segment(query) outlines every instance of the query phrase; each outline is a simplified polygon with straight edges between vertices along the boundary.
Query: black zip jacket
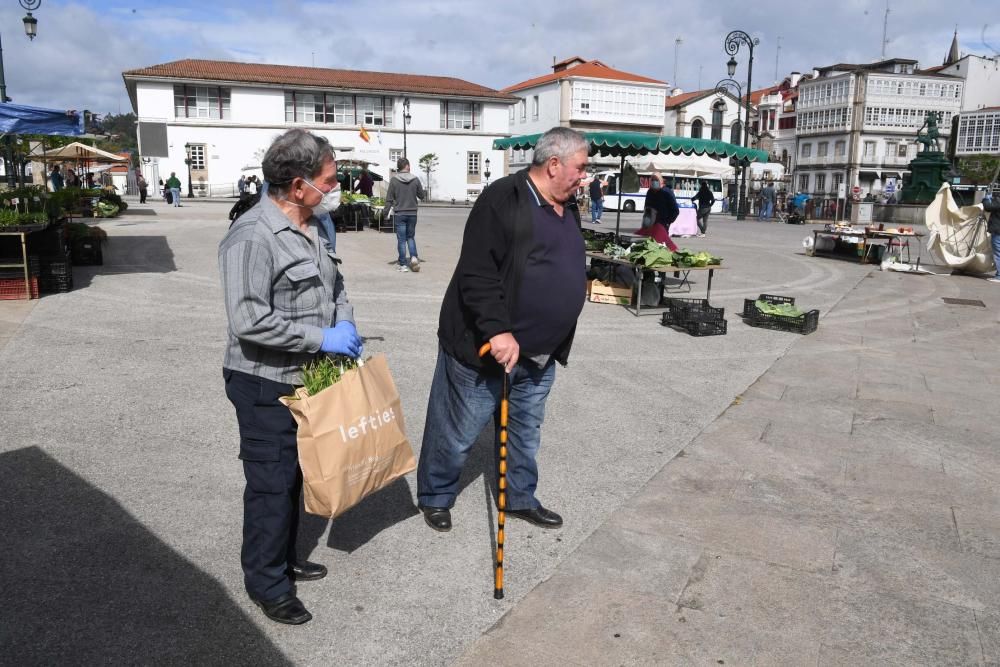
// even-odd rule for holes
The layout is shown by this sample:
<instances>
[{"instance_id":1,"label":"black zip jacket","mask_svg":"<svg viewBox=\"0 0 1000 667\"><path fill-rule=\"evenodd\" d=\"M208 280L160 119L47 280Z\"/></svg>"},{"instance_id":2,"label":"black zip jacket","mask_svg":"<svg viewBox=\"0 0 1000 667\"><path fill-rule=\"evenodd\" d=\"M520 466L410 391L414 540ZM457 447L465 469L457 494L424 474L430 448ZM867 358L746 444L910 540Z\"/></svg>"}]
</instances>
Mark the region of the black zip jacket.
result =
<instances>
[{"instance_id":1,"label":"black zip jacket","mask_svg":"<svg viewBox=\"0 0 1000 667\"><path fill-rule=\"evenodd\" d=\"M984 200L982 203L984 211L985 212L989 213L987 224L988 232L992 234L1000 234L1000 200L992 199L988 201Z\"/></svg>"},{"instance_id":2,"label":"black zip jacket","mask_svg":"<svg viewBox=\"0 0 1000 667\"><path fill-rule=\"evenodd\" d=\"M471 211L466 225L458 264L446 291L440 314L438 336L443 349L463 364L480 369L500 370L499 365L485 363L478 355L479 348L495 335L512 331L512 320L527 259L533 243L532 207L535 203L527 183L528 168L494 182L480 195ZM576 327L552 354L556 361L566 366ZM579 210L574 198L563 205L571 210L579 227L581 222Z\"/></svg>"}]
</instances>

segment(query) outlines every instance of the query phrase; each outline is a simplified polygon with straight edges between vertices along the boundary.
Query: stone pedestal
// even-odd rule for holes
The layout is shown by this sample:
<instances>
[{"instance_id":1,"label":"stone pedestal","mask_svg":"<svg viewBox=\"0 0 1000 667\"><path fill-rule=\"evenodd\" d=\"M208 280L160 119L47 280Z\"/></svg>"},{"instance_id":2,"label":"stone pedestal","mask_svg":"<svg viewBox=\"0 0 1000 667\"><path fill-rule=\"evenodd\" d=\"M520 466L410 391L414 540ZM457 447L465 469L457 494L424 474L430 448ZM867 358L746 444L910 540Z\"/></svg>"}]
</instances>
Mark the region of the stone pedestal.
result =
<instances>
[{"instance_id":1,"label":"stone pedestal","mask_svg":"<svg viewBox=\"0 0 1000 667\"><path fill-rule=\"evenodd\" d=\"M944 153L940 151L922 151L909 165L910 173L904 176L902 192L900 202L906 204L928 204L934 199L941 184L947 180L951 165Z\"/></svg>"}]
</instances>

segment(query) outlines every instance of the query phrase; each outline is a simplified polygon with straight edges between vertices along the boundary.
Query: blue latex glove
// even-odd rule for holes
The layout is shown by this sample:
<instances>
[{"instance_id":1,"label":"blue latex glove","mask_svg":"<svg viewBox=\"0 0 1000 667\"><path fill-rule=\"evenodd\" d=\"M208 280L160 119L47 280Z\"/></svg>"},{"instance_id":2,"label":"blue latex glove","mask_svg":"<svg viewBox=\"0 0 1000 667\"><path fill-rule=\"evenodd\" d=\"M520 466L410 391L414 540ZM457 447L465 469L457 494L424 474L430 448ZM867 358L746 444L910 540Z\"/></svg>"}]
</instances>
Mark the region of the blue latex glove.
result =
<instances>
[{"instance_id":1,"label":"blue latex glove","mask_svg":"<svg viewBox=\"0 0 1000 667\"><path fill-rule=\"evenodd\" d=\"M322 352L345 355L356 359L362 351L362 343L353 323L343 320L333 327L323 329L323 341L320 348Z\"/></svg>"}]
</instances>

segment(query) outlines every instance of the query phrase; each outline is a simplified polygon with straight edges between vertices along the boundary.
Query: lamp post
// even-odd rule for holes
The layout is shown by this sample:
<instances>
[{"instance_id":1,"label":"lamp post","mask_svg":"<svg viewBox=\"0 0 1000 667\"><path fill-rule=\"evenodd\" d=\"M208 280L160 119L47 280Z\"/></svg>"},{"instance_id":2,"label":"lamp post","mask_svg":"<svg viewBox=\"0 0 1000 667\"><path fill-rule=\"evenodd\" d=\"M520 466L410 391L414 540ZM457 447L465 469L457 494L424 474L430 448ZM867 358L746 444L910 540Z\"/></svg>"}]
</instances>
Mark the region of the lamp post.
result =
<instances>
[{"instance_id":1,"label":"lamp post","mask_svg":"<svg viewBox=\"0 0 1000 667\"><path fill-rule=\"evenodd\" d=\"M22 19L26 36L32 41L37 35L37 19L33 17L31 11L36 9L41 5L41 0L19 0L21 6L27 10L26 16ZM3 66L2 51L2 44L0 44L0 103L5 103L12 100L6 96L6 86Z\"/></svg>"},{"instance_id":2,"label":"lamp post","mask_svg":"<svg viewBox=\"0 0 1000 667\"><path fill-rule=\"evenodd\" d=\"M407 126L411 118L410 109L410 100L408 97L404 97L403 104L403 138L404 142L403 151L403 155L404 159L407 159Z\"/></svg>"},{"instance_id":3,"label":"lamp post","mask_svg":"<svg viewBox=\"0 0 1000 667\"><path fill-rule=\"evenodd\" d=\"M194 197L193 193L192 180L191 176L192 172L192 160L190 154L191 145L189 143L185 145L187 156L184 162L187 167L188 192L187 196L190 200Z\"/></svg>"},{"instance_id":4,"label":"lamp post","mask_svg":"<svg viewBox=\"0 0 1000 667\"><path fill-rule=\"evenodd\" d=\"M727 64L727 70L730 77L735 74L737 65L735 57L741 46L747 47L749 53L746 92L746 105L744 127L744 147L748 147L749 137L750 96L752 89L752 75L753 55L755 46L759 45L760 40L752 37L744 31L734 30L727 35L724 42L725 52L731 56ZM737 220L744 220L746 216L746 171L749 165L741 165L742 176L741 180L737 214Z\"/></svg>"},{"instance_id":5,"label":"lamp post","mask_svg":"<svg viewBox=\"0 0 1000 667\"><path fill-rule=\"evenodd\" d=\"M741 103L743 98L743 90L740 84L735 80L731 78L721 79L716 85L715 92L717 95L721 96L727 93L734 95ZM741 162L737 159L735 163L736 171L736 181L737 193L739 192L741 185L745 183L745 171ZM733 213L739 216L740 207L738 195L737 198L737 203L734 209ZM739 110L736 115L739 116ZM738 217L736 219L743 219Z\"/></svg>"},{"instance_id":6,"label":"lamp post","mask_svg":"<svg viewBox=\"0 0 1000 667\"><path fill-rule=\"evenodd\" d=\"M490 159L486 158L484 162L485 169L484 174L486 181L486 187L488 187L491 174L490 167Z\"/></svg>"}]
</instances>

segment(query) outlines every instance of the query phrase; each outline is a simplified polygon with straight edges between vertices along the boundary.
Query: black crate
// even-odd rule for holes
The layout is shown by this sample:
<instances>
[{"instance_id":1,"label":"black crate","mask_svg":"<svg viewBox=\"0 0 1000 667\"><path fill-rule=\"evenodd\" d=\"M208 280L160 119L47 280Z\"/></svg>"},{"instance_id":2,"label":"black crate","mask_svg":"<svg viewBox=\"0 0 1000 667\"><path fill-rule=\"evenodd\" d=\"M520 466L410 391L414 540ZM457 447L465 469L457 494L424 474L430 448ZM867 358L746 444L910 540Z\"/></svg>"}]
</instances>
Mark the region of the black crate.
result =
<instances>
[{"instance_id":1,"label":"black crate","mask_svg":"<svg viewBox=\"0 0 1000 667\"><path fill-rule=\"evenodd\" d=\"M679 322L688 321L720 321L724 319L724 308L711 307L707 299L673 298L668 298L663 301L663 306L667 309L664 313L664 320L671 320Z\"/></svg>"},{"instance_id":2,"label":"black crate","mask_svg":"<svg viewBox=\"0 0 1000 667\"><path fill-rule=\"evenodd\" d=\"M40 258L40 277L44 279L49 278L64 278L68 276L72 279L72 264L70 255L67 253L53 256L44 256Z\"/></svg>"},{"instance_id":3,"label":"black crate","mask_svg":"<svg viewBox=\"0 0 1000 667\"><path fill-rule=\"evenodd\" d=\"M43 256L59 255L66 252L66 244L65 225L60 222L52 225L42 231L27 235L27 246L30 253Z\"/></svg>"},{"instance_id":4,"label":"black crate","mask_svg":"<svg viewBox=\"0 0 1000 667\"><path fill-rule=\"evenodd\" d=\"M818 326L819 311L815 309L805 312L801 317L795 317L765 314L757 308L753 299L745 299L742 315L746 324L757 327L803 334L809 334L816 330ZM789 297L761 294L759 299L773 304L781 304L785 303L794 305L796 299Z\"/></svg>"},{"instance_id":5,"label":"black crate","mask_svg":"<svg viewBox=\"0 0 1000 667\"><path fill-rule=\"evenodd\" d=\"M82 266L103 265L103 257L101 243L100 239L91 237L92 238L76 238L71 243L71 257L73 265Z\"/></svg>"},{"instance_id":6,"label":"black crate","mask_svg":"<svg viewBox=\"0 0 1000 667\"><path fill-rule=\"evenodd\" d=\"M42 294L63 293L71 291L73 287L73 280L72 275L65 276L42 278L38 279L39 289Z\"/></svg>"},{"instance_id":7,"label":"black crate","mask_svg":"<svg viewBox=\"0 0 1000 667\"><path fill-rule=\"evenodd\" d=\"M691 336L696 336L726 335L727 331L727 321L724 319L721 320L701 321L688 321L683 326Z\"/></svg>"}]
</instances>

